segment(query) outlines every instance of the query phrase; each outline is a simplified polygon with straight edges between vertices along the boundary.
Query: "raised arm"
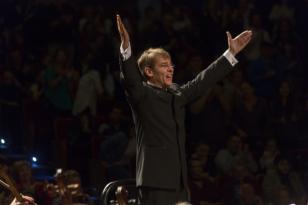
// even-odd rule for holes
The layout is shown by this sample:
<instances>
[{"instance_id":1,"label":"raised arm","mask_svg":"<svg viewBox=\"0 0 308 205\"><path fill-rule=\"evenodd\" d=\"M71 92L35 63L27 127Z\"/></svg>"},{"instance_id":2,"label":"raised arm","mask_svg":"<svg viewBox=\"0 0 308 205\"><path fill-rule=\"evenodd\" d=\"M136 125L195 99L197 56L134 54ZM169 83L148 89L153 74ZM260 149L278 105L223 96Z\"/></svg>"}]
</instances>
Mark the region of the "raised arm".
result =
<instances>
[{"instance_id":1,"label":"raised arm","mask_svg":"<svg viewBox=\"0 0 308 205\"><path fill-rule=\"evenodd\" d=\"M127 95L131 101L132 102L138 102L142 97L144 92L143 91L143 84L142 86L143 79L135 59L132 55L129 35L121 19L120 15L116 15L118 31L120 36L121 41L120 52L120 61L121 81L125 89Z\"/></svg>"},{"instance_id":2,"label":"raised arm","mask_svg":"<svg viewBox=\"0 0 308 205\"><path fill-rule=\"evenodd\" d=\"M221 56L205 69L198 74L193 80L188 82L180 88L183 88L183 93L186 98L186 102L189 102L202 95L206 93L205 91L212 86L217 82L221 80L231 71L232 71L232 67L236 65L238 61L235 57L249 42L252 35L252 31L246 30L234 38L232 38L231 34L227 31L228 48L222 56Z\"/></svg>"},{"instance_id":3,"label":"raised arm","mask_svg":"<svg viewBox=\"0 0 308 205\"><path fill-rule=\"evenodd\" d=\"M121 19L120 15L117 14L116 19L117 17L117 24L118 30L121 40L121 45L124 50L128 49L130 40L129 35Z\"/></svg>"}]
</instances>

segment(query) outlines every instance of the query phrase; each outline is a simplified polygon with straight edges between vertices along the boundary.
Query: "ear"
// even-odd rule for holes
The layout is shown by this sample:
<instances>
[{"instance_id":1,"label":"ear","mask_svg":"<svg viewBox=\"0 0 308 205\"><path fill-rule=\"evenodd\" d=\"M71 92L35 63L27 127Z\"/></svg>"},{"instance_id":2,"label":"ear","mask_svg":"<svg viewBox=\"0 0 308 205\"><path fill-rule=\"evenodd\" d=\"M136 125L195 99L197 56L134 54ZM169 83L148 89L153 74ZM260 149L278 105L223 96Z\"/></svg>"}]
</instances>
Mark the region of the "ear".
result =
<instances>
[{"instance_id":1,"label":"ear","mask_svg":"<svg viewBox=\"0 0 308 205\"><path fill-rule=\"evenodd\" d=\"M144 68L144 75L148 78L154 77L152 76L154 75L153 72L152 68L151 68L147 66Z\"/></svg>"}]
</instances>

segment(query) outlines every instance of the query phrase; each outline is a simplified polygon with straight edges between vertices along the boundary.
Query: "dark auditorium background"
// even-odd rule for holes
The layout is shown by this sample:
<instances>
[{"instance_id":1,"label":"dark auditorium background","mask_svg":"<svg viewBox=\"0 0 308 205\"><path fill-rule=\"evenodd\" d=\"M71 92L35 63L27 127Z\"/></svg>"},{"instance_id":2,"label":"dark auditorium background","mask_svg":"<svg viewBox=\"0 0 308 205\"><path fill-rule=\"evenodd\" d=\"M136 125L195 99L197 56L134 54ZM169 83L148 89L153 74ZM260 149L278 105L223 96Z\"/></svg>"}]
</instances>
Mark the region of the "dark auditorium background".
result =
<instances>
[{"instance_id":1,"label":"dark auditorium background","mask_svg":"<svg viewBox=\"0 0 308 205\"><path fill-rule=\"evenodd\" d=\"M131 113L119 80L119 37L116 25L116 14L120 14L130 34L133 52L136 56L148 47L163 47L171 53L175 66L175 82L181 84L189 80L224 52L227 47L226 30L235 36L245 29L251 29L254 34L249 45L237 57L239 62L231 73L200 98L187 107L186 119L187 133L186 146L192 204L197 205L253 205L269 205L306 204L308 184L308 91L307 87L308 61L307 47L308 43L308 0L302 0L126 0L0 0L0 167L6 170L14 180L19 191L23 194L33 196L39 204L71 204L75 203L98 204L101 191L108 182L120 179L135 178L135 136ZM54 186L60 179L66 185L77 183L79 196L69 201L67 196L59 196ZM7 204L9 193L0 187L0 205Z\"/></svg>"}]
</instances>

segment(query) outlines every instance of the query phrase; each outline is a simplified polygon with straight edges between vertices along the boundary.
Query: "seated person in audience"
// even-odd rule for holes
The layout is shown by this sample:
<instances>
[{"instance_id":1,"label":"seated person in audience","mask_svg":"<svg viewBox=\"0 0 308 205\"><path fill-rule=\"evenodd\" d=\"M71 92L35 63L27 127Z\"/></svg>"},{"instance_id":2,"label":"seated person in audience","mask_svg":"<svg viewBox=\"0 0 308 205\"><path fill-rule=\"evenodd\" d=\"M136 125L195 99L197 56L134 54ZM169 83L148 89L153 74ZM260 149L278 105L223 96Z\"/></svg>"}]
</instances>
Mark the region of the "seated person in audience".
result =
<instances>
[{"instance_id":1,"label":"seated person in audience","mask_svg":"<svg viewBox=\"0 0 308 205\"><path fill-rule=\"evenodd\" d=\"M273 205L281 205L288 204L286 205L293 204L295 203L293 202L295 201L291 200L289 192L287 188L281 188L283 189L276 190L275 193L273 203Z\"/></svg>"},{"instance_id":2,"label":"seated person in audience","mask_svg":"<svg viewBox=\"0 0 308 205\"><path fill-rule=\"evenodd\" d=\"M240 204L243 205L263 205L262 198L255 193L255 188L251 185L253 184L247 183L242 183L240 186L240 191L239 195L240 199Z\"/></svg>"},{"instance_id":3,"label":"seated person in audience","mask_svg":"<svg viewBox=\"0 0 308 205\"><path fill-rule=\"evenodd\" d=\"M254 88L249 81L244 81L241 86L241 90L242 94L240 101L236 105L232 117L232 121L231 123L233 128L239 136L246 140L250 145L253 150L258 150L260 146L264 143L264 137L267 135L269 122L269 112L268 105L266 100L256 95Z\"/></svg>"},{"instance_id":4,"label":"seated person in audience","mask_svg":"<svg viewBox=\"0 0 308 205\"><path fill-rule=\"evenodd\" d=\"M258 169L256 161L253 158L251 153L250 153L248 145L246 144L243 145L240 137L236 135L231 135L228 140L226 148L219 150L215 158L215 162L216 166L217 169L220 174L227 174L231 169L234 163L236 163L240 162L246 166L250 171L255 173Z\"/></svg>"},{"instance_id":5,"label":"seated person in audience","mask_svg":"<svg viewBox=\"0 0 308 205\"><path fill-rule=\"evenodd\" d=\"M128 142L127 130L124 125L124 121L125 117L123 112L124 112L122 107L116 105L114 106L113 106L110 112L106 121L100 125L98 132L99 132L101 138L100 151L101 159L107 163L108 164L112 163L116 161L120 160L124 152Z\"/></svg>"},{"instance_id":6,"label":"seated person in audience","mask_svg":"<svg viewBox=\"0 0 308 205\"><path fill-rule=\"evenodd\" d=\"M296 204L300 204L306 200L306 195L305 191L304 186L300 177L297 172L291 169L290 161L284 155L276 159L274 168L267 170L262 183L262 186L266 202L272 202L273 204L277 190L285 189L289 192L291 200L293 200Z\"/></svg>"},{"instance_id":7,"label":"seated person in audience","mask_svg":"<svg viewBox=\"0 0 308 205\"><path fill-rule=\"evenodd\" d=\"M191 194L191 202L194 204L206 203L211 202L216 202L218 197L217 192L217 188L215 184L214 178L210 177L207 172L204 172L203 167L203 162L197 159L191 159L190 163L189 164L189 186Z\"/></svg>"},{"instance_id":8,"label":"seated person in audience","mask_svg":"<svg viewBox=\"0 0 308 205\"><path fill-rule=\"evenodd\" d=\"M62 173L62 169L58 169L54 177L54 183L49 184L45 184L44 189L39 190L41 191L38 200L40 203L38 204L51 205L63 205L84 204L89 204L90 200L89 196L83 191L80 176L78 172L74 170L67 170Z\"/></svg>"},{"instance_id":9,"label":"seated person in audience","mask_svg":"<svg viewBox=\"0 0 308 205\"><path fill-rule=\"evenodd\" d=\"M246 165L241 162L237 162L232 165L231 169L228 173L224 175L218 176L216 182L216 186L218 187L217 192L218 197L219 195L219 200L225 205L236 205L240 204L241 199L240 198L240 187L243 185L248 183L255 187L257 186L257 181L255 175L250 171L249 170ZM245 185L243 188L244 188L245 191Z\"/></svg>"},{"instance_id":10,"label":"seated person in audience","mask_svg":"<svg viewBox=\"0 0 308 205\"><path fill-rule=\"evenodd\" d=\"M191 158L192 160L196 160L200 162L202 167L203 172L208 176L209 180L213 181L216 174L215 166L214 164L213 157L210 156L210 151L211 149L209 145L205 143L197 143L192 153Z\"/></svg>"},{"instance_id":11,"label":"seated person in audience","mask_svg":"<svg viewBox=\"0 0 308 205\"><path fill-rule=\"evenodd\" d=\"M261 170L265 171L268 169L273 168L275 159L280 156L280 151L278 147L277 142L274 138L272 138L268 140L267 141L265 144L264 150L262 155L259 161Z\"/></svg>"},{"instance_id":12,"label":"seated person in audience","mask_svg":"<svg viewBox=\"0 0 308 205\"><path fill-rule=\"evenodd\" d=\"M64 184L67 189L71 195L73 204L76 203L88 204L90 203L90 199L88 195L83 190L80 176L78 172L74 170L65 170L63 174L64 180Z\"/></svg>"},{"instance_id":13,"label":"seated person in audience","mask_svg":"<svg viewBox=\"0 0 308 205\"><path fill-rule=\"evenodd\" d=\"M129 132L127 128L127 123L125 122L125 118L124 111L122 107L118 105L114 105L111 109L107 119L103 124L101 124L98 131L101 139L100 148L100 158L102 162L106 169L106 180L109 181L115 180L123 178L130 178L129 168L125 164L118 163L123 159L126 152L127 147L129 143Z\"/></svg>"},{"instance_id":14,"label":"seated person in audience","mask_svg":"<svg viewBox=\"0 0 308 205\"><path fill-rule=\"evenodd\" d=\"M13 176L16 182L17 190L18 190L23 194L25 194L31 196L35 196L35 188L37 184L34 180L32 174L32 169L31 165L28 161L22 160L18 161L16 161L13 165L12 170Z\"/></svg>"},{"instance_id":15,"label":"seated person in audience","mask_svg":"<svg viewBox=\"0 0 308 205\"><path fill-rule=\"evenodd\" d=\"M91 133L95 116L97 115L97 105L101 96L103 92L103 89L101 81L100 74L98 68L98 64L93 57L88 57L85 63L83 70L83 74L80 79L73 105L72 113L80 119L81 130L85 133Z\"/></svg>"},{"instance_id":16,"label":"seated person in audience","mask_svg":"<svg viewBox=\"0 0 308 205\"><path fill-rule=\"evenodd\" d=\"M273 132L277 138L277 139L281 146L281 149L286 150L292 147L292 148L297 146L299 130L298 127L298 122L300 111L300 104L297 100L296 94L296 90L292 88L290 82L286 81L282 81L279 86L276 92L277 92L271 103L272 126Z\"/></svg>"},{"instance_id":17,"label":"seated person in audience","mask_svg":"<svg viewBox=\"0 0 308 205\"><path fill-rule=\"evenodd\" d=\"M116 164L129 165L133 162L135 163L136 151L136 136L135 131L133 125L129 130L128 138L128 142L124 153L119 161L116 162Z\"/></svg>"}]
</instances>

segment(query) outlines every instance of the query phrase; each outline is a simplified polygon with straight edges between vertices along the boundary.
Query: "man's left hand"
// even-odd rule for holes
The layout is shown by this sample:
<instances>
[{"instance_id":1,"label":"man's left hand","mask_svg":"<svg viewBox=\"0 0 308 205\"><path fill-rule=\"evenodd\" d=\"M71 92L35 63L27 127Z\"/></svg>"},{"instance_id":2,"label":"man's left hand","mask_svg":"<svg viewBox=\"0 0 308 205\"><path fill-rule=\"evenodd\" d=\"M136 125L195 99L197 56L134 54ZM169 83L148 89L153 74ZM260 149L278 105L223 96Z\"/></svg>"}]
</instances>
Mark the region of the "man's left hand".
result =
<instances>
[{"instance_id":1,"label":"man's left hand","mask_svg":"<svg viewBox=\"0 0 308 205\"><path fill-rule=\"evenodd\" d=\"M251 39L252 35L252 31L248 30L246 30L234 38L232 38L231 34L227 30L227 36L229 49L230 51L234 56L242 50L248 44Z\"/></svg>"}]
</instances>

